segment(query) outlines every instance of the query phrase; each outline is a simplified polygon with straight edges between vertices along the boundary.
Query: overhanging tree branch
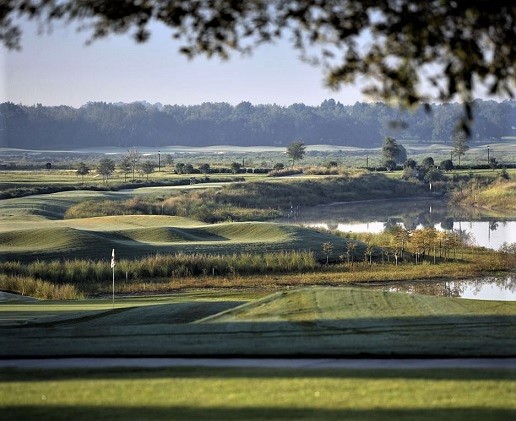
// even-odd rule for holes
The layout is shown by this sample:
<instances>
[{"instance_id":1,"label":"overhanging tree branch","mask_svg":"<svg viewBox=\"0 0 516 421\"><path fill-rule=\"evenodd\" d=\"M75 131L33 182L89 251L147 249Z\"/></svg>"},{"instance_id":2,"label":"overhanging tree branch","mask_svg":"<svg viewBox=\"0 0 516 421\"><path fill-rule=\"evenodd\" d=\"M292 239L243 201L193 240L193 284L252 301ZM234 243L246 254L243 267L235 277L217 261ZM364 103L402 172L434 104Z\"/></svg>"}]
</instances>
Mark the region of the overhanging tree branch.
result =
<instances>
[{"instance_id":1,"label":"overhanging tree branch","mask_svg":"<svg viewBox=\"0 0 516 421\"><path fill-rule=\"evenodd\" d=\"M180 52L190 57L203 55L227 58L234 52L250 52L259 45L285 37L307 58L323 67L328 85L335 88L354 82L357 78L365 76L367 81L364 92L384 101L395 101L407 106L420 102L448 101L458 97L465 105L464 125L471 116L470 104L476 86L480 83L487 87L489 94L513 97L516 75L516 6L501 0L412 1L408 0L196 0L148 0L136 2L132 0L6 0L0 6L0 41L9 49L20 48L22 35L18 18L36 19L49 24L57 20L80 23L81 28L90 32L92 40L116 34L130 33L139 42L144 42L151 36L149 24L157 21L170 28L171 35L181 42Z\"/></svg>"}]
</instances>

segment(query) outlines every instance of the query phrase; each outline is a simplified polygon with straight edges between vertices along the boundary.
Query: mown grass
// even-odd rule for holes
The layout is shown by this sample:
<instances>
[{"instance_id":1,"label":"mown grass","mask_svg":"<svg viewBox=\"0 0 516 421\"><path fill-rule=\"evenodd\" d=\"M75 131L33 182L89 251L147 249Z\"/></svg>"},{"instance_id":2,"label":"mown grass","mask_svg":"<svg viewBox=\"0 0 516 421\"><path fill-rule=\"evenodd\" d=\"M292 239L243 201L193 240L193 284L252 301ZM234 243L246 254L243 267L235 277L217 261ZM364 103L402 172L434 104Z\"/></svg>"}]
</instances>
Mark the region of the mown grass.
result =
<instances>
[{"instance_id":1,"label":"mown grass","mask_svg":"<svg viewBox=\"0 0 516 421\"><path fill-rule=\"evenodd\" d=\"M266 298L209 318L210 323L241 321L263 322L272 321L285 321L310 322L330 320L373 318L379 319L383 318L390 319L398 317L407 317L444 316L493 315L512 316L516 315L516 303L510 302L504 302L472 300L465 300L457 298L437 297L413 294L403 294L372 290L363 288L307 288L276 294L272 299Z\"/></svg>"},{"instance_id":2,"label":"mown grass","mask_svg":"<svg viewBox=\"0 0 516 421\"><path fill-rule=\"evenodd\" d=\"M37 372L25 370L1 370L0 375L0 416L4 419L161 419L222 419L226 420L291 419L382 420L469 420L475 418L485 420L508 420L516 416L516 406L513 398L516 391L516 372L495 370L315 370L208 368L170 368L157 370L132 369L88 370L60 370Z\"/></svg>"},{"instance_id":3,"label":"mown grass","mask_svg":"<svg viewBox=\"0 0 516 421\"><path fill-rule=\"evenodd\" d=\"M278 252L283 251L311 251L319 255L321 244L327 241L333 241L341 247L345 247L346 240L325 232L319 232L306 228L269 223L249 222L208 225L197 222L196 226L190 219L156 216L118 216L105 219L52 221L0 224L0 251L6 260L19 260L24 262L37 260L74 259L92 259L97 260L110 258L111 250L115 249L118 257L132 260L156 254L173 254L181 252L209 254L230 254Z\"/></svg>"},{"instance_id":4,"label":"mown grass","mask_svg":"<svg viewBox=\"0 0 516 421\"><path fill-rule=\"evenodd\" d=\"M420 356L459 357L514 356L516 341L514 326L516 315L516 302L486 302L438 297L411 295L352 288L331 288L325 287L280 292L240 306L206 303L165 303L143 307L123 308L79 316L75 315L48 320L35 320L24 326L6 324L0 328L3 340L0 355L4 357L83 356L291 356ZM24 305L29 308L35 304L19 304L15 307L23 313Z\"/></svg>"}]
</instances>

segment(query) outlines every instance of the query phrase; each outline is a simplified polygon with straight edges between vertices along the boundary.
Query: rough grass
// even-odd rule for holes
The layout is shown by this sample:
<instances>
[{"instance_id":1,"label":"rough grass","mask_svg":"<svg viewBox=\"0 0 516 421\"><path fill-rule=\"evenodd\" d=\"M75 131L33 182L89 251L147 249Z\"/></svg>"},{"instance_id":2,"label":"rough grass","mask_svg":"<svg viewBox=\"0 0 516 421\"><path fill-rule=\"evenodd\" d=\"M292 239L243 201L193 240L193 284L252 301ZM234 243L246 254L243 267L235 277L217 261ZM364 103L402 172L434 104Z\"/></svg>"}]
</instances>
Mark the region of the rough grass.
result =
<instances>
[{"instance_id":1,"label":"rough grass","mask_svg":"<svg viewBox=\"0 0 516 421\"><path fill-rule=\"evenodd\" d=\"M516 208L516 181L501 181L489 185L485 187L476 187L472 185L468 188L456 193L454 196L454 201L459 204L465 206L474 206L488 209L510 211L514 212Z\"/></svg>"},{"instance_id":2,"label":"rough grass","mask_svg":"<svg viewBox=\"0 0 516 421\"><path fill-rule=\"evenodd\" d=\"M480 419L488 421L515 419L516 407L513 397L516 392L516 371L454 370L314 370L209 368L172 368L156 370L133 369L87 370L58 370L38 372L25 370L1 370L0 375L0 418L5 419L51 419L55 420L124 419L144 419L261 420L265 419L328 420L463 420Z\"/></svg>"}]
</instances>

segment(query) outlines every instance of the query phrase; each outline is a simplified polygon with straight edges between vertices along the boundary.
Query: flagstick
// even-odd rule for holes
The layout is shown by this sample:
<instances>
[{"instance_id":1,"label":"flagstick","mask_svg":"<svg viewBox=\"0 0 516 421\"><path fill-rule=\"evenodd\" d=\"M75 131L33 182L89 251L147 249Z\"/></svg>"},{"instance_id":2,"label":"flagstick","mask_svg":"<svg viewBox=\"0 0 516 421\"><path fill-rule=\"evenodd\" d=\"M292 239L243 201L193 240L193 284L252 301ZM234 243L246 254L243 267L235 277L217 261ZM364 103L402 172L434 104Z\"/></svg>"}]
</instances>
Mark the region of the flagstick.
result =
<instances>
[{"instance_id":1,"label":"flagstick","mask_svg":"<svg viewBox=\"0 0 516 421\"><path fill-rule=\"evenodd\" d=\"M113 309L114 309L115 290L115 270L113 265L113 282L112 293L113 293L112 297Z\"/></svg>"},{"instance_id":2,"label":"flagstick","mask_svg":"<svg viewBox=\"0 0 516 421\"><path fill-rule=\"evenodd\" d=\"M113 276L112 297L112 304L114 310L115 291L115 264L116 266L115 259L115 249L113 249L112 252L111 267L113 272Z\"/></svg>"}]
</instances>

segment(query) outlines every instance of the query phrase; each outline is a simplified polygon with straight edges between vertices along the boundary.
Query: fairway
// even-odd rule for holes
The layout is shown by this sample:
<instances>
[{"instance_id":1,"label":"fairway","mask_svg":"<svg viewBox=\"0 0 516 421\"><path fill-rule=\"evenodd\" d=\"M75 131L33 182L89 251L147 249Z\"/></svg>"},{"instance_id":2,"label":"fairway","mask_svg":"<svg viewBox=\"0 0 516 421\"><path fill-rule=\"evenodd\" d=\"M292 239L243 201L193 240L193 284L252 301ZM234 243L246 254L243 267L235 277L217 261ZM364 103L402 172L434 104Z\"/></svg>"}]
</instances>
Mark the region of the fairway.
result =
<instances>
[{"instance_id":1,"label":"fairway","mask_svg":"<svg viewBox=\"0 0 516 421\"><path fill-rule=\"evenodd\" d=\"M79 420L94 419L137 419L242 420L285 419L308 420L319 419L354 420L511 420L516 416L516 371L454 370L322 370L175 368L158 370L122 369L100 370L60 370L35 372L20 370L0 370L0 417L4 420L27 419Z\"/></svg>"},{"instance_id":2,"label":"fairway","mask_svg":"<svg viewBox=\"0 0 516 421\"><path fill-rule=\"evenodd\" d=\"M28 317L25 325L13 324L17 312L35 308L36 304L28 303L14 304L4 308L3 324L0 329L3 340L0 357L80 356L334 356L473 357L483 356L514 357L516 346L516 302L487 302L383 292L359 288L307 288L288 292L276 293L244 304L226 301L193 303L161 300L158 305L135 306L125 305L110 310L87 312L79 307L76 313L48 319L43 318L45 305L55 314L55 305L51 302L41 303L39 319Z\"/></svg>"},{"instance_id":3,"label":"fairway","mask_svg":"<svg viewBox=\"0 0 516 421\"><path fill-rule=\"evenodd\" d=\"M314 250L319 253L322 243L332 241L343 249L347 241L326 233L295 226L256 222L235 222L215 224L207 224L182 217L147 215L143 216L126 215L105 217L17 222L0 221L0 252L7 260L14 260L94 258L100 259L109 257L112 249L116 249L117 257L130 259L155 254L186 252L226 254L241 252L253 252L303 250Z\"/></svg>"}]
</instances>

